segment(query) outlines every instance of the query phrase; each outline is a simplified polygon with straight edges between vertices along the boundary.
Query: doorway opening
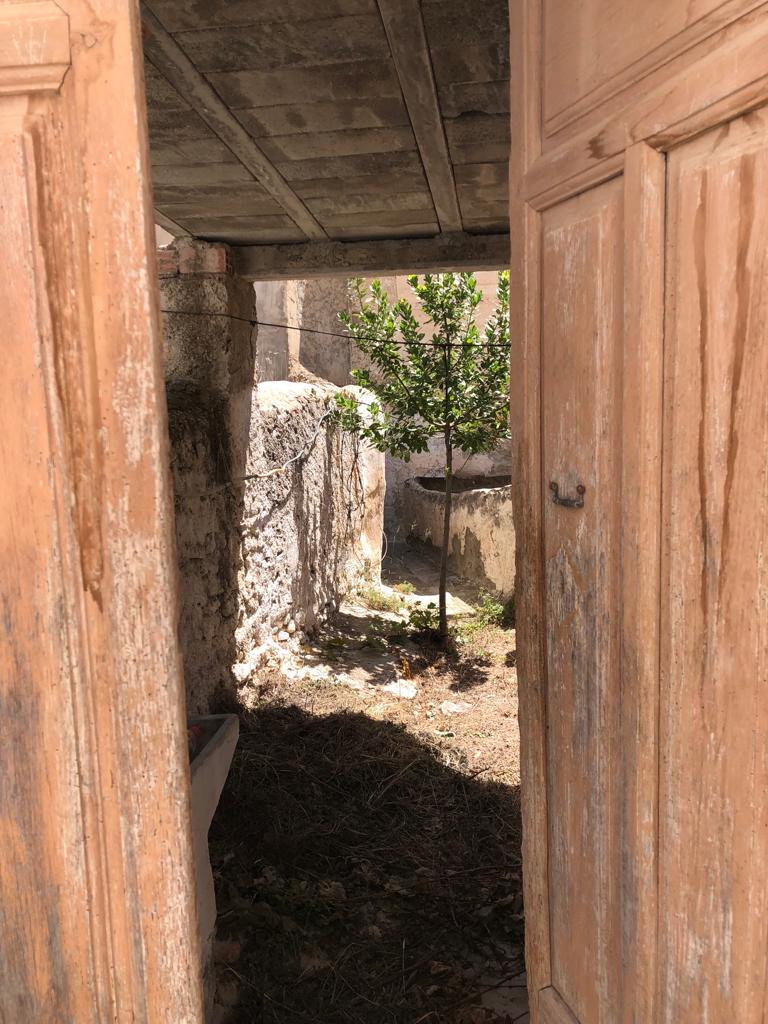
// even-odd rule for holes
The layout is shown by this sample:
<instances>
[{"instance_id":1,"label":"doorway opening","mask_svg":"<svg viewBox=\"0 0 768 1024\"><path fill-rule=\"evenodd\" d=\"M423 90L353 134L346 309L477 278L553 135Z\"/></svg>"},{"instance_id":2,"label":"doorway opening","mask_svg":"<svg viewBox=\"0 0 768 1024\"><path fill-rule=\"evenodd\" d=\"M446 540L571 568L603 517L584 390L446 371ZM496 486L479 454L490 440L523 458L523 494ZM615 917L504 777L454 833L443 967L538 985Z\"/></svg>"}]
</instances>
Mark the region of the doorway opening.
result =
<instances>
[{"instance_id":1,"label":"doorway opening","mask_svg":"<svg viewBox=\"0 0 768 1024\"><path fill-rule=\"evenodd\" d=\"M295 1020L449 1023L526 1021L514 615L514 571L510 465L506 442L478 455L458 454L448 584L449 640L441 643L433 631L440 572L434 536L415 513L414 488L433 500L435 522L442 517L443 459L437 437L410 461L377 451L342 428L331 413L334 398L355 388L350 375L361 356L339 327L338 312L351 302L352 286L343 278L249 284L228 273L225 248L180 240L161 250L159 264L181 595L181 635L189 708L195 715L237 715L240 734L210 833L210 857L219 915L215 933L204 936L207 996L212 1017L223 1022ZM479 275L489 299L478 319L489 316L496 274ZM395 295L405 280L384 281ZM183 263L191 244L198 258Z\"/></svg>"},{"instance_id":2,"label":"doorway opening","mask_svg":"<svg viewBox=\"0 0 768 1024\"><path fill-rule=\"evenodd\" d=\"M203 935L208 1011L222 1020L505 1022L525 1019L514 615L514 534L507 490L494 483L511 470L504 446L455 448L457 494L444 496L426 486L432 518L414 513L415 477L433 479L444 472L439 439L428 435L422 448L383 456L333 414L339 396L359 397L350 371L363 367L337 314L348 307L353 277L380 278L394 298L408 291L403 272L476 272L488 299L495 292L495 269L509 263L508 207L509 89L507 3L491 0L469 19L462 4L340 3L322 14L302 1L267 17L256 4L187 6L175 0L146 0L142 16L156 223L176 239L159 256L181 604L180 630L188 708L193 715L235 714L241 732L211 834L211 859L219 912L219 931ZM435 557L441 503L453 505L449 563L441 573Z\"/></svg>"}]
</instances>

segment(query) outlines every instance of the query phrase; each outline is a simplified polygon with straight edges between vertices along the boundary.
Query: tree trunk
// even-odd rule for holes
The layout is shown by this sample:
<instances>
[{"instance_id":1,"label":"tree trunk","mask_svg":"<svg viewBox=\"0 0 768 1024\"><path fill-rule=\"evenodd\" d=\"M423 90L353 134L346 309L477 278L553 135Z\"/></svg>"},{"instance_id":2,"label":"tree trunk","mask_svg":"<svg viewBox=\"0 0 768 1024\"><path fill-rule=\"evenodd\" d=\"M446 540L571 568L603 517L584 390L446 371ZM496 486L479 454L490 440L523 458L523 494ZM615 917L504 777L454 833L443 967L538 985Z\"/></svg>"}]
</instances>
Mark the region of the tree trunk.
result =
<instances>
[{"instance_id":1,"label":"tree trunk","mask_svg":"<svg viewBox=\"0 0 768 1024\"><path fill-rule=\"evenodd\" d=\"M446 424L444 436L445 444L445 483L444 506L439 589L439 635L443 640L448 636L447 603L446 597L447 586L448 553L449 549L453 475L452 471L453 453L451 424Z\"/></svg>"}]
</instances>

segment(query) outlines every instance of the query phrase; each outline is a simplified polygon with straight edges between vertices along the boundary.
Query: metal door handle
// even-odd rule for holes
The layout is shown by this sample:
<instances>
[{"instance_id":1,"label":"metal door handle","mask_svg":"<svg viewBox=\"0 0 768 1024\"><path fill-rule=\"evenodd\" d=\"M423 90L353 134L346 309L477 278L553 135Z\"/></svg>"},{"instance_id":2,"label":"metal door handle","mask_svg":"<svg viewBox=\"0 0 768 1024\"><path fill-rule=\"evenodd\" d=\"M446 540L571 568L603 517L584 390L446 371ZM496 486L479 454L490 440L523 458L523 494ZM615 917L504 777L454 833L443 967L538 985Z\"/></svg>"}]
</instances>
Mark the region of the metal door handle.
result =
<instances>
[{"instance_id":1,"label":"metal door handle","mask_svg":"<svg viewBox=\"0 0 768 1024\"><path fill-rule=\"evenodd\" d=\"M552 497L553 503L568 508L582 508L584 504L585 485L580 484L576 486L577 497L560 497L558 484L552 480L549 485L553 495Z\"/></svg>"}]
</instances>

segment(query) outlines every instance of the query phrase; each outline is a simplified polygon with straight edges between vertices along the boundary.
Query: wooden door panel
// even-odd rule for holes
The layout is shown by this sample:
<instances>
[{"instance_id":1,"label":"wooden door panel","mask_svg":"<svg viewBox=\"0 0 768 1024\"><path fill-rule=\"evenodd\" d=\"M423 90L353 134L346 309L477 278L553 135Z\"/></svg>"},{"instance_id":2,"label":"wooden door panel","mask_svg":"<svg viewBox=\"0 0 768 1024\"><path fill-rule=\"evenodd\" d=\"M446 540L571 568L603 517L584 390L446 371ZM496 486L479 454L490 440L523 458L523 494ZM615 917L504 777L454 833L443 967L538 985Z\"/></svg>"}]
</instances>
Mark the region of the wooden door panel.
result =
<instances>
[{"instance_id":1,"label":"wooden door panel","mask_svg":"<svg viewBox=\"0 0 768 1024\"><path fill-rule=\"evenodd\" d=\"M0 757L0 1022L12 1024L197 1024L203 1017L196 920L183 685L177 639L176 567L152 234L138 4L116 0L0 0L0 241L4 258L0 291L4 395L0 416L0 702L4 726Z\"/></svg>"},{"instance_id":2,"label":"wooden door panel","mask_svg":"<svg viewBox=\"0 0 768 1024\"><path fill-rule=\"evenodd\" d=\"M661 1021L713 1024L723 1021L756 1024L765 1020L766 956L768 913L768 505L768 115L759 111L712 131L670 153L667 270L667 360L664 533L666 539L662 612L660 910Z\"/></svg>"},{"instance_id":3,"label":"wooden door panel","mask_svg":"<svg viewBox=\"0 0 768 1024\"><path fill-rule=\"evenodd\" d=\"M552 985L580 1024L610 1020L617 992L617 965L613 953L619 941L618 893L620 864L617 842L620 814L619 774L615 769L618 728L618 605L617 511L620 487L620 374L623 309L623 180L616 179L545 212L542 219L542 468L546 610L548 843L551 964ZM583 508L567 508L552 502L551 482L557 485L561 496L574 497L583 485Z\"/></svg>"},{"instance_id":4,"label":"wooden door panel","mask_svg":"<svg viewBox=\"0 0 768 1024\"><path fill-rule=\"evenodd\" d=\"M768 1019L768 460L768 153L768 78L765 60L768 14L766 0L703 0L642 4L625 0L524 0L510 5L513 84L511 187L513 299L513 439L519 492L516 511L521 587L518 627L528 960L533 1024L754 1024ZM585 508L568 510L551 505L550 480L566 494L585 483ZM623 174L624 198L605 181ZM623 330L616 312L623 291Z\"/></svg>"},{"instance_id":5,"label":"wooden door panel","mask_svg":"<svg viewBox=\"0 0 768 1024\"><path fill-rule=\"evenodd\" d=\"M539 1024L580 1024L577 1020L555 988L550 986L540 991L537 1004Z\"/></svg>"},{"instance_id":6,"label":"wooden door panel","mask_svg":"<svg viewBox=\"0 0 768 1024\"><path fill-rule=\"evenodd\" d=\"M688 0L684 3L671 0L650 0L627 9L627 0L581 0L577 5L571 0L542 0L545 26L544 51L544 115L548 127L555 131L625 89L639 91L638 86L649 73L667 64L696 44L716 33L719 29L759 6L762 0Z\"/></svg>"}]
</instances>

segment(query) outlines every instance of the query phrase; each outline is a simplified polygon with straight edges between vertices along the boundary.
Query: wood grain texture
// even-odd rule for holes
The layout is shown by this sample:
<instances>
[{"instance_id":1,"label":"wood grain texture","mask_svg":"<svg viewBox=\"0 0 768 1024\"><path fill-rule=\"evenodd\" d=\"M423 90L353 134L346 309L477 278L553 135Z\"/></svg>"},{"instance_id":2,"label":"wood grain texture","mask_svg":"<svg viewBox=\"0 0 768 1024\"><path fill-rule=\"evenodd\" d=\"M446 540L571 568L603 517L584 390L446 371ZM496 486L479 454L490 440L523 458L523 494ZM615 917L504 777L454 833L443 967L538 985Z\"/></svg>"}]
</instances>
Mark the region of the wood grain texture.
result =
<instances>
[{"instance_id":1,"label":"wood grain texture","mask_svg":"<svg viewBox=\"0 0 768 1024\"><path fill-rule=\"evenodd\" d=\"M540 101L539 80L540 14L538 0L510 3L511 132L517 143L510 152L510 315L511 319L510 414L516 550L516 600L523 835L523 873L526 914L526 964L532 1024L541 1024L537 993L551 984L548 869L546 680L543 597L540 366L540 275L541 219L520 194L525 172L540 151Z\"/></svg>"},{"instance_id":2,"label":"wood grain texture","mask_svg":"<svg viewBox=\"0 0 768 1024\"><path fill-rule=\"evenodd\" d=\"M547 656L547 754L549 881L552 982L575 1017L583 1023L617 1019L621 966L615 954L620 940L621 852L619 845L622 796L621 781L619 662L619 613L620 394L623 323L623 182L618 178L546 212L542 217L541 344L545 605ZM562 495L574 496L579 485L586 487L583 509L566 509L553 502L548 483L556 482Z\"/></svg>"},{"instance_id":3,"label":"wood grain texture","mask_svg":"<svg viewBox=\"0 0 768 1024\"><path fill-rule=\"evenodd\" d=\"M3 814L0 820L0 840L6 853L0 860L0 1017L4 1020L75 1021L96 1022L107 1005L99 991L89 994L96 968L87 928L88 868L83 811L80 806L76 709L70 691L76 686L84 652L76 640L70 642L67 609L71 603L77 629L78 565L68 547L70 522L59 496L62 485L54 475L63 439L61 417L50 418L48 403L55 376L49 335L41 340L31 226L34 182L28 179L29 140L23 129L27 100L0 100L0 186L3 196L0 226L5 251L21 254L0 278L0 302L7 334L4 345L4 375L9 388L8 400L0 404L0 456L5 484L0 489L2 642L0 646L0 695L7 736L0 748ZM64 514L64 537L58 520Z\"/></svg>"},{"instance_id":4,"label":"wood grain texture","mask_svg":"<svg viewBox=\"0 0 768 1024\"><path fill-rule=\"evenodd\" d=\"M377 0L392 55L432 196L441 231L446 233L462 231L462 224L451 162L422 15L419 0Z\"/></svg>"},{"instance_id":5,"label":"wood grain texture","mask_svg":"<svg viewBox=\"0 0 768 1024\"><path fill-rule=\"evenodd\" d=\"M175 568L158 332L137 10L116 2L68 0L60 5L68 17L72 63L58 92L25 92L0 99L1 232L8 259L0 290L0 306L8 332L4 365L10 398L2 407L2 535L0 694L8 728L0 750L3 803L0 837L5 854L0 872L0 1019L11 1021L110 1023L202 1020L190 834L187 756L176 624ZM5 19L28 5L5 5Z\"/></svg>"},{"instance_id":6,"label":"wood grain texture","mask_svg":"<svg viewBox=\"0 0 768 1024\"><path fill-rule=\"evenodd\" d=\"M768 137L767 4L659 6L660 26L693 16L689 26L657 48L658 64L629 64L608 84L597 86L577 117L537 145L542 99L536 33L513 46L512 136L535 140L511 163L513 302L512 424L518 481L518 563L531 578L522 582L519 619L521 724L527 914L536 994L531 1010L539 1024L711 1024L764 1021L767 1012L768 714L762 705L768 674L768 347L765 336ZM583 13L621 15L624 51L650 43L632 32L656 7L591 0L585 5L561 5L560 38L578 40ZM566 494L583 475L588 488L582 512L553 507L540 492L553 464ZM549 637L545 698L530 686L540 615ZM545 510L546 585L536 561L542 539L528 496L536 490ZM602 75L596 47L590 41L576 47L571 66ZM514 37L541 14L541 0L511 7ZM533 420L540 383L544 405L541 435ZM610 266L623 263L623 282L611 277ZM593 24L593 35L615 29ZM523 438L536 452L517 450Z\"/></svg>"},{"instance_id":7,"label":"wood grain texture","mask_svg":"<svg viewBox=\"0 0 768 1024\"><path fill-rule=\"evenodd\" d=\"M768 100L768 72L765 55L768 44L768 6L765 3L663 64L654 72L606 103L595 108L584 121L575 126L575 133L567 132L553 136L542 155L529 170L524 192L531 201L553 189L559 189L560 195L574 194L605 177L603 164L617 160L630 145L643 141L656 148L668 148L715 124L726 121ZM629 27L643 6L626 3L626 23Z\"/></svg>"},{"instance_id":8,"label":"wood grain texture","mask_svg":"<svg viewBox=\"0 0 768 1024\"><path fill-rule=\"evenodd\" d=\"M555 988L550 986L539 993L538 1000L540 1024L579 1024L578 1020L570 1010Z\"/></svg>"},{"instance_id":9,"label":"wood grain texture","mask_svg":"<svg viewBox=\"0 0 768 1024\"><path fill-rule=\"evenodd\" d=\"M326 237L325 232L274 165L232 113L179 45L165 28L145 2L142 6L142 22L146 54L157 70L184 96L194 98L196 110L206 123L243 166L252 174L308 238L321 239Z\"/></svg>"},{"instance_id":10,"label":"wood grain texture","mask_svg":"<svg viewBox=\"0 0 768 1024\"><path fill-rule=\"evenodd\" d=\"M656 1021L655 999L657 930L659 638L663 360L664 342L664 258L666 183L666 162L663 156L642 143L627 150L624 179L624 331L622 385L621 530L621 628L619 784L622 796L618 840L622 857L621 918L622 1005L617 1020L629 1024Z\"/></svg>"},{"instance_id":11,"label":"wood grain texture","mask_svg":"<svg viewBox=\"0 0 768 1024\"><path fill-rule=\"evenodd\" d=\"M68 19L62 10L51 0L30 0L30 2L0 5L0 94L20 93L41 89L58 89L65 73L70 65L70 48Z\"/></svg>"},{"instance_id":12,"label":"wood grain texture","mask_svg":"<svg viewBox=\"0 0 768 1024\"><path fill-rule=\"evenodd\" d=\"M665 472L661 714L660 959L659 1022L708 1024L728 1020L751 1024L766 1020L768 887L768 708L765 699L768 671L768 343L766 332L768 281L765 241L768 223L768 116L764 110L715 129L670 154L667 259L667 384L665 398Z\"/></svg>"},{"instance_id":13,"label":"wood grain texture","mask_svg":"<svg viewBox=\"0 0 768 1024\"><path fill-rule=\"evenodd\" d=\"M547 136L556 133L624 89L636 88L646 76L694 45L761 4L762 0L692 0L686 3L653 0L628 8L624 0L583 0L576 7L567 0L544 0L545 17L548 28L544 50L546 107L545 114Z\"/></svg>"}]
</instances>

